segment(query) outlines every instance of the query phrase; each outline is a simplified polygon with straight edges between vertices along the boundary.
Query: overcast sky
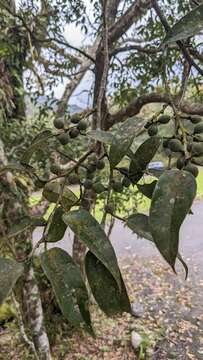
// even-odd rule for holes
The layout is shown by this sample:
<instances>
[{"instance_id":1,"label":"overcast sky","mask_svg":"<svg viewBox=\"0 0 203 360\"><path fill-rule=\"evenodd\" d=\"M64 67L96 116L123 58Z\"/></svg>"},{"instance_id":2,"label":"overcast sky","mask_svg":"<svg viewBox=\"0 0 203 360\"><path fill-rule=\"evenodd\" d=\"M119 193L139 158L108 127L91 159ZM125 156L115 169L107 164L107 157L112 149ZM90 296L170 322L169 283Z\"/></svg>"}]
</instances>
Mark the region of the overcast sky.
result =
<instances>
[{"instance_id":1,"label":"overcast sky","mask_svg":"<svg viewBox=\"0 0 203 360\"><path fill-rule=\"evenodd\" d=\"M76 104L79 106L83 107L87 107L89 101L86 94L85 90L89 89L91 85L92 75L89 71L85 76L82 82L78 87L76 91L73 95L70 101L71 104ZM77 47L81 47L87 40L82 32L81 32L79 27L78 26L77 28L75 24L71 24L66 27L65 32L65 37L68 42L72 45L76 46ZM92 5L90 1L91 0L84 0L84 2L86 6L86 10L88 15L91 20L92 18ZM55 93L57 97L60 97L64 88L64 84L60 84L56 89Z\"/></svg>"}]
</instances>

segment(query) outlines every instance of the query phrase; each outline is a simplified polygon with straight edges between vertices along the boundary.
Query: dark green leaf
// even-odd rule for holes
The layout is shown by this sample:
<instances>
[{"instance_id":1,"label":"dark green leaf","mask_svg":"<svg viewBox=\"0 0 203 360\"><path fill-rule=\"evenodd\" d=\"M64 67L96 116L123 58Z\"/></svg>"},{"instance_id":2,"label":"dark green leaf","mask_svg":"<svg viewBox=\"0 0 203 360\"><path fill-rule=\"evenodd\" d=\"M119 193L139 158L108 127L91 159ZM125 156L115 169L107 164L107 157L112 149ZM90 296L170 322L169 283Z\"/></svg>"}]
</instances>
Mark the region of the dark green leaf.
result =
<instances>
[{"instance_id":1,"label":"dark green leaf","mask_svg":"<svg viewBox=\"0 0 203 360\"><path fill-rule=\"evenodd\" d=\"M168 170L170 171L165 171L159 180L154 191L150 209L150 215L149 219L150 229L155 243L158 249L167 262L175 269L175 261L178 253L179 237L179 233L180 227L184 220L190 209L196 194L196 182L194 176L188 172L177 170Z\"/></svg>"},{"instance_id":2,"label":"dark green leaf","mask_svg":"<svg viewBox=\"0 0 203 360\"><path fill-rule=\"evenodd\" d=\"M60 194L61 194L62 187L62 183L61 183L57 181L53 181L46 184L43 190L43 196L50 202L56 203ZM65 186L63 190L63 193L61 197L60 203L65 210L68 211L74 205L75 205L78 199L74 193L66 186Z\"/></svg>"},{"instance_id":3,"label":"dark green leaf","mask_svg":"<svg viewBox=\"0 0 203 360\"><path fill-rule=\"evenodd\" d=\"M23 265L13 260L8 259L0 257L0 305L1 305L9 294L18 279L22 273L23 271Z\"/></svg>"},{"instance_id":4,"label":"dark green leaf","mask_svg":"<svg viewBox=\"0 0 203 360\"><path fill-rule=\"evenodd\" d=\"M136 123L135 119L129 119L123 123L116 132L111 146L110 148L109 157L110 164L112 169L117 165L128 152L135 136L135 127Z\"/></svg>"},{"instance_id":5,"label":"dark green leaf","mask_svg":"<svg viewBox=\"0 0 203 360\"><path fill-rule=\"evenodd\" d=\"M119 288L116 281L112 275L104 265L98 260L96 256L89 251L86 255L85 261L85 265L88 281L95 299L102 310L109 316L110 316L124 312L131 312L131 306L123 280L120 274L121 287L121 291Z\"/></svg>"},{"instance_id":6,"label":"dark green leaf","mask_svg":"<svg viewBox=\"0 0 203 360\"><path fill-rule=\"evenodd\" d=\"M29 164L29 162L33 154L33 153L46 147L47 147L47 142L53 135L51 131L49 130L45 130L36 137L30 147L27 149L26 150L21 159L21 163L24 164Z\"/></svg>"},{"instance_id":7,"label":"dark green leaf","mask_svg":"<svg viewBox=\"0 0 203 360\"><path fill-rule=\"evenodd\" d=\"M53 248L41 254L41 261L42 267L47 277L51 283L57 299L58 303L63 314L73 326L77 327L80 326L85 326L92 333L91 321L88 306L88 295L85 284L83 280L78 266L74 262L70 255L63 250L59 248Z\"/></svg>"},{"instance_id":8,"label":"dark green leaf","mask_svg":"<svg viewBox=\"0 0 203 360\"><path fill-rule=\"evenodd\" d=\"M165 38L164 43L169 43L188 38L197 34L203 29L203 5L199 5L185 16L178 21L167 34Z\"/></svg>"},{"instance_id":9,"label":"dark green leaf","mask_svg":"<svg viewBox=\"0 0 203 360\"><path fill-rule=\"evenodd\" d=\"M147 216L143 214L137 213L130 216L129 217L126 222L126 225L135 233L140 237L148 240L153 241L152 235L151 234L149 225L148 216Z\"/></svg>"},{"instance_id":10,"label":"dark green leaf","mask_svg":"<svg viewBox=\"0 0 203 360\"><path fill-rule=\"evenodd\" d=\"M62 218L62 217L64 214L63 208L59 207L55 210L51 223L51 224L49 228L48 233L46 237L46 241L49 242L56 242L62 239L65 233L67 227Z\"/></svg>"},{"instance_id":11,"label":"dark green leaf","mask_svg":"<svg viewBox=\"0 0 203 360\"><path fill-rule=\"evenodd\" d=\"M149 217L143 214L138 213L130 216L127 220L126 224L133 232L137 234L138 237L146 239L152 242L154 242L153 238L150 231L149 221ZM180 254L178 252L177 257L182 264L185 270L186 275L186 279L187 279L188 273L188 269L187 265L184 261Z\"/></svg>"},{"instance_id":12,"label":"dark green leaf","mask_svg":"<svg viewBox=\"0 0 203 360\"><path fill-rule=\"evenodd\" d=\"M113 248L103 229L94 217L87 211L83 209L78 210L67 213L63 217L64 222L68 225L81 241L85 243L90 250L106 267L111 273L119 286L119 288L121 284L120 279L120 273L117 262L116 256Z\"/></svg>"},{"instance_id":13,"label":"dark green leaf","mask_svg":"<svg viewBox=\"0 0 203 360\"><path fill-rule=\"evenodd\" d=\"M153 192L157 183L157 180L154 180L152 183L148 184L137 184L137 187L140 192L148 198L151 199L153 195Z\"/></svg>"},{"instance_id":14,"label":"dark green leaf","mask_svg":"<svg viewBox=\"0 0 203 360\"><path fill-rule=\"evenodd\" d=\"M97 141L99 141L103 143L111 144L114 138L113 134L109 132L100 130L94 130L90 131L87 135L91 138Z\"/></svg>"},{"instance_id":15,"label":"dark green leaf","mask_svg":"<svg viewBox=\"0 0 203 360\"><path fill-rule=\"evenodd\" d=\"M146 168L150 161L152 160L156 153L160 145L161 141L162 140L158 137L154 136L148 139L141 145L140 146L135 153L133 158L131 161L129 171L129 177L133 184L137 183L141 178L143 176L143 172Z\"/></svg>"}]
</instances>

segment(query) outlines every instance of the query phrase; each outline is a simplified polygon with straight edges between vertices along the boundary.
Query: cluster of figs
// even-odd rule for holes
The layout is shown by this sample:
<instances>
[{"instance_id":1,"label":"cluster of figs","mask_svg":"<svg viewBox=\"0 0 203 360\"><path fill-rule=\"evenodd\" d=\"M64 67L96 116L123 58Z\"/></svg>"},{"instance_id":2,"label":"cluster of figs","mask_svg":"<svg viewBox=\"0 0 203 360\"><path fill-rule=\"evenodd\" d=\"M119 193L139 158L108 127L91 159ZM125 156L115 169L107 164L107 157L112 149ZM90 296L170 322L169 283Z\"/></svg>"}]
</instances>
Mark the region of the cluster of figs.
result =
<instances>
[{"instance_id":1,"label":"cluster of figs","mask_svg":"<svg viewBox=\"0 0 203 360\"><path fill-rule=\"evenodd\" d=\"M83 185L85 189L91 189L95 191L95 193L99 194L106 190L105 186L101 182L98 172L105 168L105 162L104 158L99 159L94 152L88 157L87 161L81 164L79 168L75 169L75 171L70 173L68 177L68 182L70 185L79 184ZM81 115L76 113L71 116L67 125L63 118L59 118L54 120L54 124L55 128L62 131L57 135L58 140L63 147L70 143L70 140L76 138L80 135L85 135L88 125L87 121L81 119ZM55 163L51 165L50 169L53 174L60 175L62 170L59 164Z\"/></svg>"},{"instance_id":2,"label":"cluster of figs","mask_svg":"<svg viewBox=\"0 0 203 360\"><path fill-rule=\"evenodd\" d=\"M176 167L181 170L182 169L191 173L197 178L199 171L197 165L203 165L203 122L201 117L196 115L192 116L185 116L185 120L189 121L193 124L192 130L184 129L184 135L177 129L176 134L172 137L168 138L164 138L163 142L163 146L168 156L176 155L178 158L176 163ZM172 118L171 116L163 114L157 118L156 122L147 123L146 126L149 136L154 136L158 134L158 129L160 124L168 124Z\"/></svg>"},{"instance_id":3,"label":"cluster of figs","mask_svg":"<svg viewBox=\"0 0 203 360\"><path fill-rule=\"evenodd\" d=\"M101 180L100 171L104 169L106 165L105 158L106 160L106 155L104 155L100 158L94 153L92 153L85 162L80 165L74 172L71 172L67 179L70 185L81 184L86 190L93 190L96 194L100 194L108 190L108 187L102 184ZM88 123L83 119L81 119L81 114L73 114L69 119L67 125L63 118L59 118L54 120L54 125L56 129L60 130L60 133L56 136L61 145L64 146L68 145L71 139L75 139L80 135L85 135L86 129L87 131ZM131 183L126 174L122 173L122 179L118 179L118 176L112 179L111 187L114 192L121 193L124 187L129 187ZM60 165L56 163L53 163L50 168L51 172L56 175L60 176L63 171L62 170ZM120 172L118 168L119 174Z\"/></svg>"}]
</instances>

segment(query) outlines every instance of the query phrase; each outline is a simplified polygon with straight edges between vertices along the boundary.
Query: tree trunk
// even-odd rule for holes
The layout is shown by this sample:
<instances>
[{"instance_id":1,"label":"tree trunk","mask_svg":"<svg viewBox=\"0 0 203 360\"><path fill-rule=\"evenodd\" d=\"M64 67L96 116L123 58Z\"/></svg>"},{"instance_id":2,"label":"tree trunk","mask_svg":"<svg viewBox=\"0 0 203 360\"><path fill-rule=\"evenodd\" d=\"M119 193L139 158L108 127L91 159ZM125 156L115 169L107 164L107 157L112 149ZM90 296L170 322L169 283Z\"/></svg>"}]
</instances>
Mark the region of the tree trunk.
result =
<instances>
[{"instance_id":1,"label":"tree trunk","mask_svg":"<svg viewBox=\"0 0 203 360\"><path fill-rule=\"evenodd\" d=\"M33 268L31 264L28 264L25 268L23 287L23 292L24 302L27 312L28 322L29 326L32 336L34 344L38 354L40 360L51 360L51 355L48 337L46 331L44 323L43 311L42 306L39 290L35 277Z\"/></svg>"},{"instance_id":2,"label":"tree trunk","mask_svg":"<svg viewBox=\"0 0 203 360\"><path fill-rule=\"evenodd\" d=\"M34 275L34 271L32 265L30 264L25 266L24 277L25 282L22 282L22 289L19 290L23 293L26 306L28 313L28 324L30 329L34 344L40 360L51 360L50 347L48 337L44 326L42 305L39 291L37 283ZM7 207L5 213L4 220L1 225L3 227L0 231L0 233L3 232L3 234L7 232L6 224L15 221L15 217L18 218L17 211L21 206L16 197L15 203L11 201L7 201ZM31 247L32 236L30 232L24 234L24 248L20 250L22 256L24 257L26 254L26 249ZM4 144L0 138L0 166L5 166L8 164L7 157L4 150ZM9 197L9 189L15 185L12 174L8 172L4 178L4 181L6 181L8 189L6 196ZM2 199L2 206L4 206L3 195L0 199ZM12 209L7 208L12 206ZM1 206L1 200L0 203Z\"/></svg>"}]
</instances>

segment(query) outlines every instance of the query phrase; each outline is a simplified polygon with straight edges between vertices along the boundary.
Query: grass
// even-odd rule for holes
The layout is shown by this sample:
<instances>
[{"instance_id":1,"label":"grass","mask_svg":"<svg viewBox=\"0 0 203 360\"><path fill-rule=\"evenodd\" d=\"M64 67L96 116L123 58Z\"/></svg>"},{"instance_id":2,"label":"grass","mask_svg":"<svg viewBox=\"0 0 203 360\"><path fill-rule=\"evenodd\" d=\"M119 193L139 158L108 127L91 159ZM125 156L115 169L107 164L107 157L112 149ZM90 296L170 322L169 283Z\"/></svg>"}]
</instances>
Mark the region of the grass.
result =
<instances>
[{"instance_id":1,"label":"grass","mask_svg":"<svg viewBox=\"0 0 203 360\"><path fill-rule=\"evenodd\" d=\"M197 199L200 199L203 195L203 169L200 169L199 174L196 180L197 180ZM143 213L147 212L150 206L150 200L144 196L143 195L142 199L138 205L137 211ZM98 221L102 220L103 210L103 202L101 199L97 204L95 211L95 214L94 214ZM42 195L38 193L34 194L30 197L29 202L30 206L32 206L36 205L40 202ZM45 215L45 219L47 219L52 211L53 211L54 205L55 204L51 204L48 209ZM127 204L126 202L126 208L130 210L131 209L133 208L132 200L131 198ZM150 177L145 178L145 183L150 183L154 178ZM76 188L74 192L76 196L79 196L79 190ZM124 216L126 215L121 212L120 214L119 212L119 216Z\"/></svg>"}]
</instances>

